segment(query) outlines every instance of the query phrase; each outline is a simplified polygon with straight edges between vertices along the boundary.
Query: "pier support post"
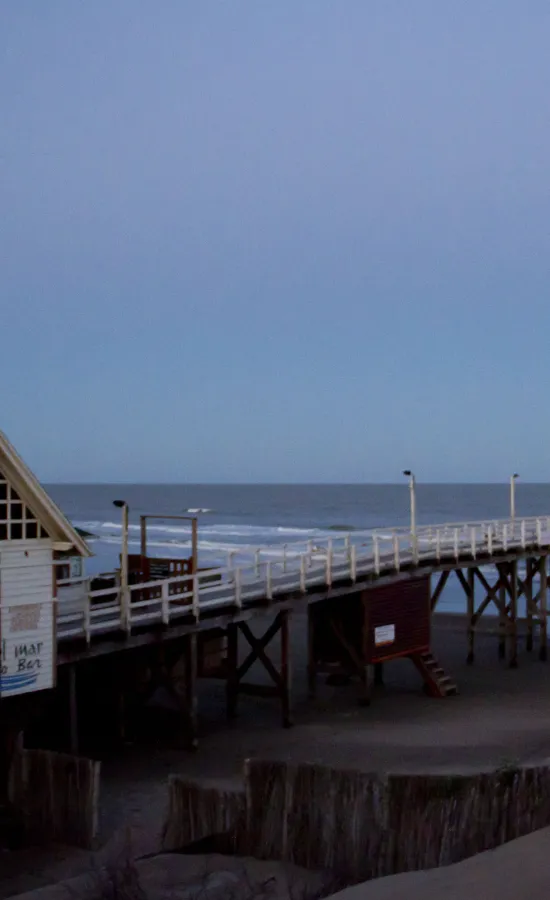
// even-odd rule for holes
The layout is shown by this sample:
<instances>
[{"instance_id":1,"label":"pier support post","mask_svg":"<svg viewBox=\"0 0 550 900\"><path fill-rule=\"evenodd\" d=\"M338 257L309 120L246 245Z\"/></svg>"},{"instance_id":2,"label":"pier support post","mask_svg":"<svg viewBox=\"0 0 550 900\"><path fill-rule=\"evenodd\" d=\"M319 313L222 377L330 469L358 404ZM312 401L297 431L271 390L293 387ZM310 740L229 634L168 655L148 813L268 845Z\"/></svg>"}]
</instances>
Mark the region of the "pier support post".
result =
<instances>
[{"instance_id":1,"label":"pier support post","mask_svg":"<svg viewBox=\"0 0 550 900\"><path fill-rule=\"evenodd\" d=\"M506 596L505 575L504 566L498 565L497 569L501 583L499 587L499 600L498 604L499 610L498 658L503 661L506 657Z\"/></svg>"},{"instance_id":2,"label":"pier support post","mask_svg":"<svg viewBox=\"0 0 550 900\"><path fill-rule=\"evenodd\" d=\"M534 621L533 610L533 577L535 569L535 561L529 558L525 560L526 570L526 576L523 591L525 596L526 616L526 652L532 652L533 648Z\"/></svg>"},{"instance_id":3,"label":"pier support post","mask_svg":"<svg viewBox=\"0 0 550 900\"><path fill-rule=\"evenodd\" d=\"M431 610L433 613L450 576L450 572L451 571L447 570L442 572L438 580L438 582L432 595L430 602Z\"/></svg>"},{"instance_id":4,"label":"pier support post","mask_svg":"<svg viewBox=\"0 0 550 900\"><path fill-rule=\"evenodd\" d=\"M281 610L262 637L256 637L246 622L242 621L228 628L228 659L226 693L228 718L232 718L236 715L237 701L239 694L264 697L279 697L281 704L281 714L283 727L291 727L291 664L290 641L290 610ZM244 682L243 678L256 662L260 662L269 675L273 684L260 684ZM265 649L279 632L281 643L281 660L279 671L267 654ZM244 635L251 649L243 662L238 666L237 652L238 642L237 629Z\"/></svg>"},{"instance_id":5,"label":"pier support post","mask_svg":"<svg viewBox=\"0 0 550 900\"><path fill-rule=\"evenodd\" d=\"M282 619L281 624L281 687L282 723L283 727L288 728L292 726L291 713L291 661L290 638L290 618L291 614L289 610L285 610L281 614Z\"/></svg>"},{"instance_id":6,"label":"pier support post","mask_svg":"<svg viewBox=\"0 0 550 900\"><path fill-rule=\"evenodd\" d=\"M547 657L547 563L548 557L545 555L540 558L540 583L539 616L540 620L539 629L540 640L539 657L541 661L546 661Z\"/></svg>"},{"instance_id":7,"label":"pier support post","mask_svg":"<svg viewBox=\"0 0 550 900\"><path fill-rule=\"evenodd\" d=\"M372 664L368 664L363 667L361 678L362 691L359 700L360 705L364 707L370 706L372 697L372 693L374 681L374 667Z\"/></svg>"},{"instance_id":8,"label":"pier support post","mask_svg":"<svg viewBox=\"0 0 550 900\"><path fill-rule=\"evenodd\" d=\"M475 620L475 569L472 567L468 569L467 592L467 616L468 620L467 629L467 637L468 645L467 664L472 665L474 661Z\"/></svg>"},{"instance_id":9,"label":"pier support post","mask_svg":"<svg viewBox=\"0 0 550 900\"><path fill-rule=\"evenodd\" d=\"M474 640L476 619L475 606L475 575L477 570L473 567L467 568L467 575L466 577L461 569L456 569L455 574L464 591L467 601L466 621L468 650L467 657L467 664L471 665L474 661Z\"/></svg>"},{"instance_id":10,"label":"pier support post","mask_svg":"<svg viewBox=\"0 0 550 900\"><path fill-rule=\"evenodd\" d=\"M237 674L238 666L238 639L239 629L237 624L229 624L227 631L227 663L226 686L226 703L227 719L230 721L236 717L237 713L238 685L238 678Z\"/></svg>"},{"instance_id":11,"label":"pier support post","mask_svg":"<svg viewBox=\"0 0 550 900\"><path fill-rule=\"evenodd\" d=\"M78 718L77 684L76 671L76 665L72 663L69 667L69 717L70 739L70 752L76 756L79 751Z\"/></svg>"},{"instance_id":12,"label":"pier support post","mask_svg":"<svg viewBox=\"0 0 550 900\"><path fill-rule=\"evenodd\" d=\"M518 564L516 559L510 563L510 589L509 640L510 651L509 654L509 668L517 668L518 664L517 653L517 639L518 635L517 628L518 585Z\"/></svg>"},{"instance_id":13,"label":"pier support post","mask_svg":"<svg viewBox=\"0 0 550 900\"><path fill-rule=\"evenodd\" d=\"M308 606L307 612L308 632L308 664L307 668L308 686L308 695L311 700L315 698L317 691L317 671L315 655L315 622L311 604Z\"/></svg>"},{"instance_id":14,"label":"pier support post","mask_svg":"<svg viewBox=\"0 0 550 900\"><path fill-rule=\"evenodd\" d=\"M198 705L197 688L198 660L197 643L198 639L196 633L187 635L185 651L185 702L188 719L188 745L190 750L196 750L198 746Z\"/></svg>"}]
</instances>

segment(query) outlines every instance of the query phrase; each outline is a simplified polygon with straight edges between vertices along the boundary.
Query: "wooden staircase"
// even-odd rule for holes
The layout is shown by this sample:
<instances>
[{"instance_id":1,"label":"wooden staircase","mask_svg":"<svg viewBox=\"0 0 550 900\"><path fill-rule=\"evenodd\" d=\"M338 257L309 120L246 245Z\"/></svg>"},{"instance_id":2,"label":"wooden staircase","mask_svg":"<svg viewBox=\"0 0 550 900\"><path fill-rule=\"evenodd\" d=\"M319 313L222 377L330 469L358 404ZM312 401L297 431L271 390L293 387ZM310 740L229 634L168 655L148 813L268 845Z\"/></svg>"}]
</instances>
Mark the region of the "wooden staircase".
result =
<instances>
[{"instance_id":1,"label":"wooden staircase","mask_svg":"<svg viewBox=\"0 0 550 900\"><path fill-rule=\"evenodd\" d=\"M458 689L456 684L452 679L443 669L435 657L430 651L420 653L412 654L410 658L423 678L424 682L424 689L430 696L440 698L456 695L458 694Z\"/></svg>"}]
</instances>

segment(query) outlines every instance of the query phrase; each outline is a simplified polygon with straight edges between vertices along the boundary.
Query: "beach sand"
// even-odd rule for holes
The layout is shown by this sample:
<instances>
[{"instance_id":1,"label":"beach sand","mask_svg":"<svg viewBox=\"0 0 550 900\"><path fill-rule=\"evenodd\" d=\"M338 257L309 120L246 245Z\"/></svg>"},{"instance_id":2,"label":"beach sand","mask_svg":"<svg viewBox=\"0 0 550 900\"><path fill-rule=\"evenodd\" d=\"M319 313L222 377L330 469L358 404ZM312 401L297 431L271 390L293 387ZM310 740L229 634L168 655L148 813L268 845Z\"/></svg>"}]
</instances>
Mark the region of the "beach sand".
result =
<instances>
[{"instance_id":1,"label":"beach sand","mask_svg":"<svg viewBox=\"0 0 550 900\"><path fill-rule=\"evenodd\" d=\"M549 894L550 868L550 829L546 828L491 851L484 852L454 865L426 871L405 873L375 880L354 886L334 895L335 900L425 900L498 900L547 900Z\"/></svg>"}]
</instances>

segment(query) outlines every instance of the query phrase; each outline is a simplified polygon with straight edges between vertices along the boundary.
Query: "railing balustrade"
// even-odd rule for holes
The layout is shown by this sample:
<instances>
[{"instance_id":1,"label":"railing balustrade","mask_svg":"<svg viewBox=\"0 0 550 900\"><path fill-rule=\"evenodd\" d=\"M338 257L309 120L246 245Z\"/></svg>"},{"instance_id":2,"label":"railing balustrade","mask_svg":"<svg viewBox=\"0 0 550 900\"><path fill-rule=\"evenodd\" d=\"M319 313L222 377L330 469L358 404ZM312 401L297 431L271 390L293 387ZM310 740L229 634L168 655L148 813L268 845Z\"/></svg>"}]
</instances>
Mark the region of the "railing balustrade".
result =
<instances>
[{"instance_id":1,"label":"railing balustrade","mask_svg":"<svg viewBox=\"0 0 550 900\"><path fill-rule=\"evenodd\" d=\"M89 643L95 635L121 630L129 631L140 625L158 622L166 626L186 618L197 621L205 614L217 609L239 609L246 605L294 591L305 593L310 589L357 581L363 576L391 574L417 567L451 565L485 558L488 562L497 555L550 545L550 517L532 517L520 519L419 526L413 535L408 528L380 528L373 532L352 532L314 541L290 543L276 546L237 549L228 554L226 566L205 570L193 574L130 585L124 598L120 584L92 592L90 578L65 579L58 583L57 608L58 636L60 640L82 637Z\"/></svg>"}]
</instances>

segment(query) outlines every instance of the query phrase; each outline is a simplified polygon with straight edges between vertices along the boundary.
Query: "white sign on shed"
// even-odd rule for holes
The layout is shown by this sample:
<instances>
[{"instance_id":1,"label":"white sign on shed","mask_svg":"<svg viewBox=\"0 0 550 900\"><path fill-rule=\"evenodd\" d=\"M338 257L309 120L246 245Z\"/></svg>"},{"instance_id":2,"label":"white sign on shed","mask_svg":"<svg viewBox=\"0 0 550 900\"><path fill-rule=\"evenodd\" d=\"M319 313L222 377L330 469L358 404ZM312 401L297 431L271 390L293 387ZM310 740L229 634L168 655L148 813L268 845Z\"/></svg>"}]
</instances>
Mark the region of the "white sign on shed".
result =
<instances>
[{"instance_id":1,"label":"white sign on shed","mask_svg":"<svg viewBox=\"0 0 550 900\"><path fill-rule=\"evenodd\" d=\"M389 625L375 627L374 632L375 647L389 645L395 642L395 627L394 623Z\"/></svg>"}]
</instances>

